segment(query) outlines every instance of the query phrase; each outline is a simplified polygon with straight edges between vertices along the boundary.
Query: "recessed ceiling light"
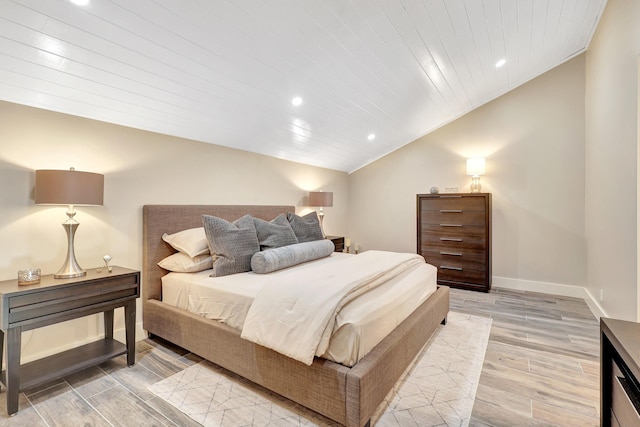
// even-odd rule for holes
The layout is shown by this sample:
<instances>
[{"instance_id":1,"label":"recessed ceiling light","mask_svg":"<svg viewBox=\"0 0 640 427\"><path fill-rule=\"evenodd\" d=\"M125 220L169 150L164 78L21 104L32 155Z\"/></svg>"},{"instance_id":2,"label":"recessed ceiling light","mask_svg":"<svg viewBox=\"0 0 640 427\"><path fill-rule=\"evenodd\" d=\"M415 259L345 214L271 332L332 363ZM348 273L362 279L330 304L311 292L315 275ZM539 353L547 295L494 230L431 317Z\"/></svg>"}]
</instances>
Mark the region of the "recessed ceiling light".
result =
<instances>
[{"instance_id":1,"label":"recessed ceiling light","mask_svg":"<svg viewBox=\"0 0 640 427\"><path fill-rule=\"evenodd\" d=\"M372 133L368 135L367 138L370 142L371 141L375 139L375 134Z\"/></svg>"},{"instance_id":2,"label":"recessed ceiling light","mask_svg":"<svg viewBox=\"0 0 640 427\"><path fill-rule=\"evenodd\" d=\"M80 6L85 6L89 4L90 0L69 0L74 4Z\"/></svg>"},{"instance_id":3,"label":"recessed ceiling light","mask_svg":"<svg viewBox=\"0 0 640 427\"><path fill-rule=\"evenodd\" d=\"M503 59L498 60L495 65L496 68L502 67L506 63L506 59L503 58Z\"/></svg>"},{"instance_id":4,"label":"recessed ceiling light","mask_svg":"<svg viewBox=\"0 0 640 427\"><path fill-rule=\"evenodd\" d=\"M302 104L302 98L300 97L294 97L291 102L294 106L298 106Z\"/></svg>"}]
</instances>

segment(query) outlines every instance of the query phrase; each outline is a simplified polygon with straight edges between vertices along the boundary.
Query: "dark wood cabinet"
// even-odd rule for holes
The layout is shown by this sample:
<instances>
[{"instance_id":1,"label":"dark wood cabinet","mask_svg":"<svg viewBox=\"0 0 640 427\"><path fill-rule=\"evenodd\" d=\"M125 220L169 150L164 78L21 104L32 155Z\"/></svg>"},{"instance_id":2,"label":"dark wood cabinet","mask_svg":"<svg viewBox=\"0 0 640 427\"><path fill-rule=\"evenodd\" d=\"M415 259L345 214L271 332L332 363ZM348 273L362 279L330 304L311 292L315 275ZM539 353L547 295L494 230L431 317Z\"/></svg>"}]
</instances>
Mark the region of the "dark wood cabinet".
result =
<instances>
[{"instance_id":1,"label":"dark wood cabinet","mask_svg":"<svg viewBox=\"0 0 640 427\"><path fill-rule=\"evenodd\" d=\"M423 256L427 262L438 268L438 283L454 287L488 292L491 287L491 193L453 193L451 194L417 194L417 253Z\"/></svg>"},{"instance_id":2,"label":"dark wood cabinet","mask_svg":"<svg viewBox=\"0 0 640 427\"><path fill-rule=\"evenodd\" d=\"M335 252L341 252L345 249L344 244L344 237L342 236L325 236L325 237L333 242L335 247Z\"/></svg>"},{"instance_id":3,"label":"dark wood cabinet","mask_svg":"<svg viewBox=\"0 0 640 427\"><path fill-rule=\"evenodd\" d=\"M0 281L0 366L2 362L3 345L6 346L6 370L2 372L0 379L7 389L7 411L10 415L17 412L19 392L106 361L114 357L126 354L128 366L135 364L135 334L136 300L140 294L140 272L115 266L112 271L99 273L94 269L87 270L86 276L68 279L56 279L51 275L42 276L41 283L20 287L15 280ZM22 365L20 361L22 332L97 313L104 313L105 338ZM113 339L114 308L124 307L126 335L126 345Z\"/></svg>"},{"instance_id":4,"label":"dark wood cabinet","mask_svg":"<svg viewBox=\"0 0 640 427\"><path fill-rule=\"evenodd\" d=\"M604 318L600 318L601 346L601 426L605 427L614 426L627 427L632 426L636 427L640 425L640 323Z\"/></svg>"}]
</instances>

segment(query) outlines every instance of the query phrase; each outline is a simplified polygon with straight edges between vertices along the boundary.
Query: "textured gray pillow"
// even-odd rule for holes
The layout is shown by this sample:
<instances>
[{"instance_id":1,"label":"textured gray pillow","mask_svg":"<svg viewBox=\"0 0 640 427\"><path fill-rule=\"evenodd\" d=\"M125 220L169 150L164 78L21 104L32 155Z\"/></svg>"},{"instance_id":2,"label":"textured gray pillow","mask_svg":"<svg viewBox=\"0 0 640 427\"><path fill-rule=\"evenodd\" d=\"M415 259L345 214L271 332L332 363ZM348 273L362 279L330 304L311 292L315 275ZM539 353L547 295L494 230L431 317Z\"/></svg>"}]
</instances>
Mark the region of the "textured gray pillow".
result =
<instances>
[{"instance_id":1,"label":"textured gray pillow","mask_svg":"<svg viewBox=\"0 0 640 427\"><path fill-rule=\"evenodd\" d=\"M253 219L250 215L246 215L238 219L232 223L221 218L204 214L202 217L205 231L209 244L211 254L215 254L217 257L213 264L213 270L212 277L223 276L243 272L251 271L251 258L260 248L257 237Z\"/></svg>"},{"instance_id":2,"label":"textured gray pillow","mask_svg":"<svg viewBox=\"0 0 640 427\"><path fill-rule=\"evenodd\" d=\"M287 219L285 214L281 214L269 222L258 218L254 218L254 224L256 229L257 235L261 250L269 249L298 243L296 236Z\"/></svg>"},{"instance_id":3,"label":"textured gray pillow","mask_svg":"<svg viewBox=\"0 0 640 427\"><path fill-rule=\"evenodd\" d=\"M254 272L261 274L268 273L331 255L335 248L333 242L330 240L323 239L314 241L295 244L267 250L255 253L251 259L251 267Z\"/></svg>"},{"instance_id":4,"label":"textured gray pillow","mask_svg":"<svg viewBox=\"0 0 640 427\"><path fill-rule=\"evenodd\" d=\"M287 218L297 238L299 243L325 239L321 229L317 212L313 211L303 216L299 216L291 212L287 213Z\"/></svg>"}]
</instances>

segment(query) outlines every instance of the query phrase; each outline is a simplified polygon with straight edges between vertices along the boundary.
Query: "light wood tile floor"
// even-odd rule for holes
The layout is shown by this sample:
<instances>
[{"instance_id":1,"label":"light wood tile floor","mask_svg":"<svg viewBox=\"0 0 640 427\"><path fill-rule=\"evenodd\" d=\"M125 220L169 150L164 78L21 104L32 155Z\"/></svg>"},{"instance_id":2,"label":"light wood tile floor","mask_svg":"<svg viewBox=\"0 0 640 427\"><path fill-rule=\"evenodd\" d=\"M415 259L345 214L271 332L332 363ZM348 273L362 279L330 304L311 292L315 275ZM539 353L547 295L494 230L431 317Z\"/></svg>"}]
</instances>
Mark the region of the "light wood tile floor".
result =
<instances>
[{"instance_id":1,"label":"light wood tile floor","mask_svg":"<svg viewBox=\"0 0 640 427\"><path fill-rule=\"evenodd\" d=\"M533 293L496 290L488 294L451 289L451 310L493 318L492 330L473 410L471 426L557 425L562 426L587 426L599 424L599 335L598 322L582 300ZM148 391L149 386L203 359L160 340L147 339L137 343L136 366L127 368L125 356L20 394L20 412L13 417L6 415L6 392L0 393L0 426L198 426L192 420Z\"/></svg>"},{"instance_id":2,"label":"light wood tile floor","mask_svg":"<svg viewBox=\"0 0 640 427\"><path fill-rule=\"evenodd\" d=\"M496 289L489 293L481 293L451 289L451 310L493 318L492 328L472 414L471 426L599 426L599 323L582 299L553 296L544 294Z\"/></svg>"}]
</instances>

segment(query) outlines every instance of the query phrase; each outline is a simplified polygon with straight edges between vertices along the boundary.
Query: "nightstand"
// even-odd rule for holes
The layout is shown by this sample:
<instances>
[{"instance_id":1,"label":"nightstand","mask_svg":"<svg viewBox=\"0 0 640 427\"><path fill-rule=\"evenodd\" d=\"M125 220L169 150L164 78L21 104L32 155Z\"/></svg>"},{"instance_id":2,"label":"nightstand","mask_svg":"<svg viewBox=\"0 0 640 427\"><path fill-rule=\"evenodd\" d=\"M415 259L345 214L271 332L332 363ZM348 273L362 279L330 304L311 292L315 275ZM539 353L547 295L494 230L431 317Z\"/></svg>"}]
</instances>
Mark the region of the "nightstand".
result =
<instances>
[{"instance_id":1,"label":"nightstand","mask_svg":"<svg viewBox=\"0 0 640 427\"><path fill-rule=\"evenodd\" d=\"M19 392L104 362L112 358L126 354L129 367L135 363L135 337L136 299L140 294L140 272L115 266L112 272L97 273L96 269L88 269L86 276L69 279L54 279L53 275L43 275L39 284L19 286L16 280L0 281L0 343L6 345L6 370L2 372L0 380L7 388L7 411L9 415L17 413ZM20 361L22 332L90 315L104 312L105 338L91 343L21 365ZM126 345L113 339L114 308L124 307L126 335ZM0 347L0 366L2 361L2 352Z\"/></svg>"},{"instance_id":2,"label":"nightstand","mask_svg":"<svg viewBox=\"0 0 640 427\"><path fill-rule=\"evenodd\" d=\"M638 343L638 335L640 331L640 323L606 318L600 318L601 346L600 374L601 382L600 407L601 421L600 425L604 427L615 426L635 426L640 425L640 388L638 380L640 379L640 347Z\"/></svg>"},{"instance_id":3,"label":"nightstand","mask_svg":"<svg viewBox=\"0 0 640 427\"><path fill-rule=\"evenodd\" d=\"M335 252L343 252L344 248L344 237L340 236L325 236L325 238L331 240L334 244L335 248Z\"/></svg>"}]
</instances>

